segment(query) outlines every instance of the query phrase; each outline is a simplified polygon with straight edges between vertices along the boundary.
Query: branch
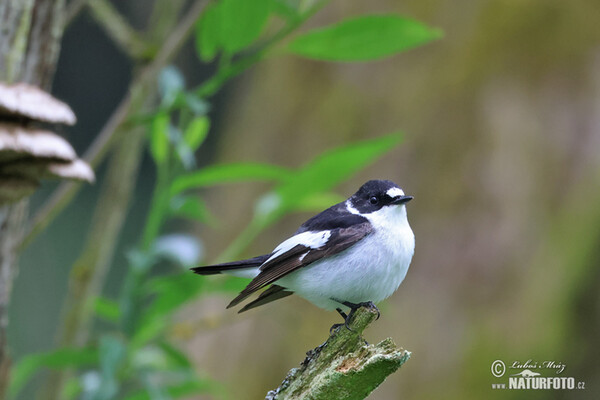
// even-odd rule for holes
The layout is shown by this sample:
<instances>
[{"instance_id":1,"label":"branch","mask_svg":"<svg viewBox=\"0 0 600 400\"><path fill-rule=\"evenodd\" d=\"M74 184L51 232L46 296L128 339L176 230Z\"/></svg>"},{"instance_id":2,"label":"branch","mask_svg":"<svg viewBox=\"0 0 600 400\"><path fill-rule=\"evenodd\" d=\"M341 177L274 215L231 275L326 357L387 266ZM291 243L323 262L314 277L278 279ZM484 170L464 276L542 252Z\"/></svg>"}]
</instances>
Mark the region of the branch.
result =
<instances>
[{"instance_id":1,"label":"branch","mask_svg":"<svg viewBox=\"0 0 600 400\"><path fill-rule=\"evenodd\" d=\"M128 56L134 60L142 59L148 51L148 46L137 31L132 28L129 24L110 2L103 0L96 0L86 3L94 19L98 21L99 25L120 49L124 51Z\"/></svg>"},{"instance_id":2,"label":"branch","mask_svg":"<svg viewBox=\"0 0 600 400\"><path fill-rule=\"evenodd\" d=\"M160 70L177 52L191 31L195 22L204 8L207 0L197 0L183 19L173 31L151 64L143 70L139 78L132 82L128 95L124 98L86 154L84 158L96 161L103 157L110 145L116 138L115 132L120 132L119 144L113 154L99 200L95 210L89 235L84 247L69 276L69 289L63 306L61 329L58 340L61 346L82 346L88 341L90 331L93 301L100 293L105 280L134 187L131 183L137 174L142 153L145 133L144 127L133 128L127 122L130 115L140 113L144 106L154 97L156 90L155 81ZM59 399L69 376L69 372L61 371L52 374L40 392L40 399ZM64 189L51 198L50 208L43 208L50 214L42 214L42 219L35 218L35 223L46 221L67 203L78 187L65 185Z\"/></svg>"},{"instance_id":3,"label":"branch","mask_svg":"<svg viewBox=\"0 0 600 400\"><path fill-rule=\"evenodd\" d=\"M332 399L341 400L357 400L364 399L390 375L403 365L410 357L411 353L396 346L390 337L375 345L369 345L365 343L361 336L364 329L377 318L377 311L363 307L358 310L350 323L353 333L344 327L337 328L327 341L316 348L307 352L307 357L298 368L291 369L280 386L268 393L265 400L297 400L301 399L322 400Z\"/></svg>"},{"instance_id":4,"label":"branch","mask_svg":"<svg viewBox=\"0 0 600 400\"><path fill-rule=\"evenodd\" d=\"M151 64L147 67L138 80L132 83L130 93L120 104L90 147L82 159L93 167L97 166L101 162L112 143L115 131L123 124L130 115L131 103L131 93L137 93L151 81L153 82L157 73L173 56L187 37L194 23L204 8L206 1L198 0L188 11L184 19L169 37ZM313 5L300 19L283 28L269 40L257 51L218 73L195 90L200 97L210 96L220 89L227 80L239 74L262 59L275 44L296 30L309 18L331 0L320 0ZM71 182L65 182L58 187L33 218L30 227L21 243L21 249L27 246L40 232L44 230L71 200L81 187L81 183Z\"/></svg>"},{"instance_id":5,"label":"branch","mask_svg":"<svg viewBox=\"0 0 600 400\"><path fill-rule=\"evenodd\" d=\"M93 167L97 166L103 159L114 140L115 132L125 124L137 99L144 99L148 94L146 89L153 85L160 70L169 63L188 37L205 6L207 0L197 0L188 11L177 27L167 39L156 57L130 86L129 94L122 100L88 150L82 158ZM21 244L22 248L27 246L64 208L70 201L81 187L78 183L65 182L59 186L33 218L29 229Z\"/></svg>"},{"instance_id":6,"label":"branch","mask_svg":"<svg viewBox=\"0 0 600 400\"><path fill-rule=\"evenodd\" d=\"M90 0L71 0L67 6L66 9L63 29L66 29L80 12L82 11L89 1Z\"/></svg>"}]
</instances>

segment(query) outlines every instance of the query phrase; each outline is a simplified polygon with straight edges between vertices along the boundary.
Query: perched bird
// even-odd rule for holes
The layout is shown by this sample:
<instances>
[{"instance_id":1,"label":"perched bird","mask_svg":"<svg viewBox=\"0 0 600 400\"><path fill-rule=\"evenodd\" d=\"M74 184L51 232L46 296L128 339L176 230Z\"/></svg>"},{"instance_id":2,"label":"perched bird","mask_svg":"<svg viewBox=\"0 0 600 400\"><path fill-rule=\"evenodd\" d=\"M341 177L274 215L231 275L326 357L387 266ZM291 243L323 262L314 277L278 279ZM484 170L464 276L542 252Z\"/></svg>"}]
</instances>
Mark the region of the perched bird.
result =
<instances>
[{"instance_id":1,"label":"perched bird","mask_svg":"<svg viewBox=\"0 0 600 400\"><path fill-rule=\"evenodd\" d=\"M246 304L239 313L288 296L294 293L327 310L336 310L344 319L345 327L356 310L362 306L375 308L379 312L374 304L388 297L397 289L404 279L414 252L414 236L407 219L406 203L414 198L405 194L401 188L389 180L372 180L367 182L354 194L346 200L327 209L304 222L294 235L277 246L272 253L248 259L215 265L193 268L194 273L207 275L223 273L253 279L247 286L226 308L236 306L255 292L267 287L256 299ZM331 329L342 325L337 323Z\"/></svg>"}]
</instances>

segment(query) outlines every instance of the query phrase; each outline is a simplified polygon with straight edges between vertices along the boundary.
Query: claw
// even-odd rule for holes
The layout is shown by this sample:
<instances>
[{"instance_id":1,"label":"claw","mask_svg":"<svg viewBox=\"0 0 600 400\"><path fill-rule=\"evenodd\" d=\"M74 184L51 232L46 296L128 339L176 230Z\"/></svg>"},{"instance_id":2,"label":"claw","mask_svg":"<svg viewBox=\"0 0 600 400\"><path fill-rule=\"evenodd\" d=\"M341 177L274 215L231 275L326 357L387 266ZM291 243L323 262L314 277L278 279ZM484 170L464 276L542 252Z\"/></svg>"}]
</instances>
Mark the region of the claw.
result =
<instances>
[{"instance_id":1,"label":"claw","mask_svg":"<svg viewBox=\"0 0 600 400\"><path fill-rule=\"evenodd\" d=\"M350 308L350 312L347 314L343 312L341 308L336 308L336 310L344 319L344 324L334 324L330 329L330 336L333 330L343 325L351 332L355 332L349 325L350 320L353 318L354 314L359 308L364 307L371 309L373 309L377 312L377 316L376 320L380 319L380 312L376 305L372 301L366 302L357 303L353 303L345 301L341 301L333 298L331 299L338 302L345 306Z\"/></svg>"},{"instance_id":2,"label":"claw","mask_svg":"<svg viewBox=\"0 0 600 400\"><path fill-rule=\"evenodd\" d=\"M329 331L330 336L332 335L334 331L340 327L345 325L345 323L338 323L340 324L336 324L332 325Z\"/></svg>"},{"instance_id":3,"label":"claw","mask_svg":"<svg viewBox=\"0 0 600 400\"><path fill-rule=\"evenodd\" d=\"M347 329L351 332L355 332L349 325L350 315L349 317L345 319L344 324L344 325L346 328Z\"/></svg>"},{"instance_id":4,"label":"claw","mask_svg":"<svg viewBox=\"0 0 600 400\"><path fill-rule=\"evenodd\" d=\"M379 319L381 314L380 311L376 305L371 301L368 302L360 303L358 304L361 306L362 306L372 309L374 309L377 313L376 321L377 320Z\"/></svg>"}]
</instances>

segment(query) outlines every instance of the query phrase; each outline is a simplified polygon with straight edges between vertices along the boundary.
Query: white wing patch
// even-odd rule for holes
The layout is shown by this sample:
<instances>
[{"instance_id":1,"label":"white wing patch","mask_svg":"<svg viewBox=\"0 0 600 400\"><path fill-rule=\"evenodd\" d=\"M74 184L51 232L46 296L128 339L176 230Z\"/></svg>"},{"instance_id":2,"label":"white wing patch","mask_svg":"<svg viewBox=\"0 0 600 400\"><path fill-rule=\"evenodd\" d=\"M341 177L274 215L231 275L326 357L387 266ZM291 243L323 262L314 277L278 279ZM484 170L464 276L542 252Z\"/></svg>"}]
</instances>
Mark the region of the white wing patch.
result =
<instances>
[{"instance_id":1,"label":"white wing patch","mask_svg":"<svg viewBox=\"0 0 600 400\"><path fill-rule=\"evenodd\" d=\"M325 231L311 232L309 231L298 234L284 241L276 247L272 256L264 262L267 263L287 252L299 244L309 248L316 249L320 248L326 244L331 235L331 231L327 230Z\"/></svg>"},{"instance_id":2,"label":"white wing patch","mask_svg":"<svg viewBox=\"0 0 600 400\"><path fill-rule=\"evenodd\" d=\"M405 194L402 189L401 189L397 187L392 187L394 188L390 188L386 193L389 197L393 198L399 196L404 196Z\"/></svg>"}]
</instances>

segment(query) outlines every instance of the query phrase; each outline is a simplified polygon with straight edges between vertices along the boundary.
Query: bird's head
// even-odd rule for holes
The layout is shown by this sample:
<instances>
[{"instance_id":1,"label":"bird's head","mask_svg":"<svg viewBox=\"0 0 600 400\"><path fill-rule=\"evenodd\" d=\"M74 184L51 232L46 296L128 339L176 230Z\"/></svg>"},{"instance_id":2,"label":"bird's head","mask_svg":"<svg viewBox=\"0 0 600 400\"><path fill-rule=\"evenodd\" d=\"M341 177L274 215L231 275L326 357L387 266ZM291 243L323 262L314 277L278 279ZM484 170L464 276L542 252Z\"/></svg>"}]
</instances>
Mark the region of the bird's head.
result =
<instances>
[{"instance_id":1,"label":"bird's head","mask_svg":"<svg viewBox=\"0 0 600 400\"><path fill-rule=\"evenodd\" d=\"M388 180L370 180L361 186L361 187L349 200L352 207L362 214L367 214L375 212L385 207L401 207L414 198L412 196L405 195L404 191L397 185L393 182Z\"/></svg>"}]
</instances>

